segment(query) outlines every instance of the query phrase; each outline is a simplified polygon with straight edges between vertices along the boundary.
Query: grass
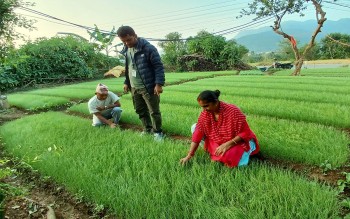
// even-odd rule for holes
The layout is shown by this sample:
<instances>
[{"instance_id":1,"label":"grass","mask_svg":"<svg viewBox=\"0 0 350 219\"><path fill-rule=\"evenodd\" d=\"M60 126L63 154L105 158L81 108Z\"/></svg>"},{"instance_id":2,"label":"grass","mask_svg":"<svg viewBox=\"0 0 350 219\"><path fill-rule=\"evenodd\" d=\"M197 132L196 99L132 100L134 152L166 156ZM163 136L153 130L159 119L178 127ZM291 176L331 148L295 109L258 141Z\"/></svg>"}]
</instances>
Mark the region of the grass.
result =
<instances>
[{"instance_id":1,"label":"grass","mask_svg":"<svg viewBox=\"0 0 350 219\"><path fill-rule=\"evenodd\" d=\"M156 143L149 137L140 138L139 133L106 128L92 128L88 120L55 112L51 112L26 117L6 124L0 128L6 150L28 161L45 175L52 176L56 181L65 185L70 191L79 193L88 199L109 207L121 218L280 218L335 218L339 213L339 205L335 191L328 187L305 179L290 172L276 169L266 165L254 162L249 167L232 169L225 168L218 163L212 163L203 151L199 150L191 163L186 168L179 165L178 160L186 154L188 149L181 142L167 140L162 144ZM33 138L33 133L41 133Z\"/></svg>"}]
</instances>

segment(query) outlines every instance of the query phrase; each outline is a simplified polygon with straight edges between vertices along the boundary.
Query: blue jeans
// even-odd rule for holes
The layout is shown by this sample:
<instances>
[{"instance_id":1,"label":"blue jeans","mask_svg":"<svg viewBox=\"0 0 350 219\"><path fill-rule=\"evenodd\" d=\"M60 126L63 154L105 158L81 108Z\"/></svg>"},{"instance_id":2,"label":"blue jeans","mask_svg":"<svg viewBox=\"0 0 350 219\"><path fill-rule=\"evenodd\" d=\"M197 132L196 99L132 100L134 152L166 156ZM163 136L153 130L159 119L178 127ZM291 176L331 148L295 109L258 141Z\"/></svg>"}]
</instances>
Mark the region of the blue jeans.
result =
<instances>
[{"instance_id":1,"label":"blue jeans","mask_svg":"<svg viewBox=\"0 0 350 219\"><path fill-rule=\"evenodd\" d=\"M109 119L113 118L113 122L116 124L118 124L120 120L122 111L123 110L119 107L113 107L115 108L105 110L101 112L101 114L104 118ZM94 125L97 126L99 126L104 124L101 122L99 123Z\"/></svg>"}]
</instances>

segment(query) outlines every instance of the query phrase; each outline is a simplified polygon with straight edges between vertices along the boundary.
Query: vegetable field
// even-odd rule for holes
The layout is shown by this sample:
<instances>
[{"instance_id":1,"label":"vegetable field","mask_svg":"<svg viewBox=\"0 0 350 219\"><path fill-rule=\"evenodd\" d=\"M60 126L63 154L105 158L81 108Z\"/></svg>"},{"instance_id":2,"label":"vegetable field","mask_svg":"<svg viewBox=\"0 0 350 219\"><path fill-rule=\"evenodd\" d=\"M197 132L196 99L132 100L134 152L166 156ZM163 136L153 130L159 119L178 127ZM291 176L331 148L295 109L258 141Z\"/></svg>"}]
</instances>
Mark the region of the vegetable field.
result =
<instances>
[{"instance_id":1,"label":"vegetable field","mask_svg":"<svg viewBox=\"0 0 350 219\"><path fill-rule=\"evenodd\" d=\"M142 125L134 111L130 94L122 94L123 84L122 78L90 82L12 94L8 96L10 105L30 111L47 110L49 112L35 113L7 123L0 127L1 141L7 152L29 164L43 175L50 177L73 193L87 200L109 208L119 218L337 218L344 210L340 204L344 198L338 187L308 178L306 174L279 167L268 160L295 164L307 167L318 168L326 163L330 167L339 169L348 166L349 151L350 107L350 77L340 69L335 76L321 77L314 72L306 73L304 77L270 76L249 73L237 75L233 72L173 73L166 73L167 84L161 97L161 108L164 132L168 136L163 143L154 142L151 136L140 136L139 132L126 129L95 128L91 126L91 120L87 108L87 100L93 96L96 84L100 82L106 84L114 92L122 95L120 100L123 110L121 123L137 126ZM201 109L195 101L200 91L219 89L221 93L220 100L239 106L247 116L248 122L258 138L261 146L261 152L267 161L253 159L249 166L232 169L211 161L208 155L200 149L188 165L179 165L179 159L186 155L189 148L190 128L196 121ZM52 111L52 108L67 106L67 110ZM182 136L182 140L177 140L171 136Z\"/></svg>"}]
</instances>

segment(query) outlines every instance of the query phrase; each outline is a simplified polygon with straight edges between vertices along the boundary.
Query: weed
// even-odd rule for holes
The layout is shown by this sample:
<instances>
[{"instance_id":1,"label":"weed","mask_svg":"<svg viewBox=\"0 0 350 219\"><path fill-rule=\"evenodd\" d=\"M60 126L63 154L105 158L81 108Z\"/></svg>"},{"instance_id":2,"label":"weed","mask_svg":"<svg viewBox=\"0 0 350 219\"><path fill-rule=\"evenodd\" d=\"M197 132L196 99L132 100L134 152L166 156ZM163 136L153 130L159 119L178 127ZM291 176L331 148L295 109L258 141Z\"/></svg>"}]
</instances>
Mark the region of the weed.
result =
<instances>
[{"instance_id":1,"label":"weed","mask_svg":"<svg viewBox=\"0 0 350 219\"><path fill-rule=\"evenodd\" d=\"M330 162L329 164L329 160L325 160L324 162L320 164L321 172L322 170L323 175L327 175L328 171L332 170L334 169L331 164Z\"/></svg>"},{"instance_id":2,"label":"weed","mask_svg":"<svg viewBox=\"0 0 350 219\"><path fill-rule=\"evenodd\" d=\"M350 173L345 172L341 173L345 175L345 180L341 179L337 181L337 184L339 193L340 193L344 192L345 188L349 188L350 184Z\"/></svg>"}]
</instances>

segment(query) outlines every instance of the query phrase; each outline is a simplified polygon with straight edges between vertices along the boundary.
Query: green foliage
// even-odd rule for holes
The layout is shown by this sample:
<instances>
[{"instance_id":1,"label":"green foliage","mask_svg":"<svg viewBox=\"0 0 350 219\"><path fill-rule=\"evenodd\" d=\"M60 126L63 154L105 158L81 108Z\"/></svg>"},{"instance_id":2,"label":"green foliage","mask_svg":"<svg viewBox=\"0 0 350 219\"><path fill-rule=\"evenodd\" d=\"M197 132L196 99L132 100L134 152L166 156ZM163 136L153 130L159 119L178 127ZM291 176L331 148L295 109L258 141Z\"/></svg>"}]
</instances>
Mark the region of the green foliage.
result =
<instances>
[{"instance_id":1,"label":"green foliage","mask_svg":"<svg viewBox=\"0 0 350 219\"><path fill-rule=\"evenodd\" d=\"M258 18L262 17L271 16L276 16L281 13L294 14L298 14L303 17L303 12L307 7L307 2L306 2L302 0L293 0L289 1L281 0L255 0L250 3L248 3L248 8L243 9L241 13L243 15L250 15L255 14Z\"/></svg>"},{"instance_id":2,"label":"green foliage","mask_svg":"<svg viewBox=\"0 0 350 219\"><path fill-rule=\"evenodd\" d=\"M350 173L344 172L341 174L345 175L345 179L341 179L337 181L338 191L341 192L339 193L344 192L345 188L350 188Z\"/></svg>"},{"instance_id":3,"label":"green foliage","mask_svg":"<svg viewBox=\"0 0 350 219\"><path fill-rule=\"evenodd\" d=\"M232 68L236 65L234 64L240 63L243 56L249 52L249 50L245 47L241 45L238 45L235 41L231 40L229 41L227 41L220 54L220 56L222 60L223 63L226 63L226 67L225 65L222 69Z\"/></svg>"},{"instance_id":4,"label":"green foliage","mask_svg":"<svg viewBox=\"0 0 350 219\"><path fill-rule=\"evenodd\" d=\"M321 43L320 52L322 54L322 58L325 59L345 59L350 58L350 34L333 33L328 35L330 36L329 37L327 36L321 39ZM328 38L331 37L332 39Z\"/></svg>"},{"instance_id":5,"label":"green foliage","mask_svg":"<svg viewBox=\"0 0 350 219\"><path fill-rule=\"evenodd\" d=\"M78 80L83 80L94 77L102 72L99 71L102 67L104 72L107 70L107 66L119 64L119 60L105 55L95 50L93 45L84 40L83 39L71 36L65 37L54 37L49 39L43 38L31 43L28 43L17 50L12 52L6 59L2 66L0 66L0 80L1 90L6 90L10 88L23 86L29 84L35 85L36 84L64 82Z\"/></svg>"},{"instance_id":6,"label":"green foliage","mask_svg":"<svg viewBox=\"0 0 350 219\"><path fill-rule=\"evenodd\" d=\"M220 56L221 52L226 44L225 38L221 36L215 36L212 34L206 31L201 31L193 38L189 38L188 45L188 50L190 54L199 54L210 60L215 64L220 64L221 58L220 60Z\"/></svg>"},{"instance_id":7,"label":"green foliage","mask_svg":"<svg viewBox=\"0 0 350 219\"><path fill-rule=\"evenodd\" d=\"M103 49L106 53L108 57L109 55L110 49L114 47L110 47L112 44L114 40L117 35L116 32L115 27L108 33L104 33L100 31L100 30L95 23L95 27L94 31L87 31L90 36L90 39L92 39L96 42L99 42L94 44L94 45L99 51L103 51Z\"/></svg>"},{"instance_id":8,"label":"green foliage","mask_svg":"<svg viewBox=\"0 0 350 219\"><path fill-rule=\"evenodd\" d=\"M249 50L243 46L237 44L234 40L227 41L224 37L220 36L216 36L206 31L200 31L195 37L191 37L188 39L187 46L188 53L194 55L194 54L202 56L207 60L215 66L211 68L225 70L231 68L236 65L240 63L243 56L248 53ZM187 67L191 67L187 70L191 70L196 63L186 63ZM190 62L195 60L191 60Z\"/></svg>"},{"instance_id":9,"label":"green foliage","mask_svg":"<svg viewBox=\"0 0 350 219\"><path fill-rule=\"evenodd\" d=\"M341 201L341 206L346 208L350 209L350 198L348 198ZM346 215L345 219L346 218L350 218L350 214Z\"/></svg>"},{"instance_id":10,"label":"green foliage","mask_svg":"<svg viewBox=\"0 0 350 219\"><path fill-rule=\"evenodd\" d=\"M331 162L330 164L329 160L325 160L325 162L321 163L320 166L321 170L324 175L327 175L328 171L335 169L333 168Z\"/></svg>"},{"instance_id":11,"label":"green foliage","mask_svg":"<svg viewBox=\"0 0 350 219\"><path fill-rule=\"evenodd\" d=\"M158 44L163 50L165 54L162 54L162 60L166 69L172 71L182 71L181 66L179 62L179 58L187 53L186 48L186 44L185 42L181 40L182 35L177 32L173 32L168 34L164 37L170 41L163 41Z\"/></svg>"},{"instance_id":12,"label":"green foliage","mask_svg":"<svg viewBox=\"0 0 350 219\"><path fill-rule=\"evenodd\" d=\"M0 91L2 90L9 89L15 87L19 84L19 80L18 82L15 72L15 70L13 67L9 66L1 66L0 64L0 83L1 87Z\"/></svg>"},{"instance_id":13,"label":"green foliage","mask_svg":"<svg viewBox=\"0 0 350 219\"><path fill-rule=\"evenodd\" d=\"M0 3L0 62L4 59L9 51L8 51L13 45L13 40L23 38L23 35L18 32L16 28L25 28L31 30L33 29L33 25L34 21L30 20L23 16L17 13L15 13L15 9L21 7L25 7L32 6L35 4L21 0L1 0Z\"/></svg>"}]
</instances>

